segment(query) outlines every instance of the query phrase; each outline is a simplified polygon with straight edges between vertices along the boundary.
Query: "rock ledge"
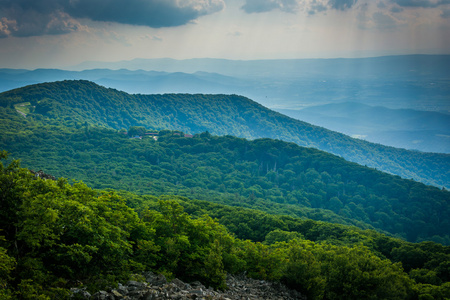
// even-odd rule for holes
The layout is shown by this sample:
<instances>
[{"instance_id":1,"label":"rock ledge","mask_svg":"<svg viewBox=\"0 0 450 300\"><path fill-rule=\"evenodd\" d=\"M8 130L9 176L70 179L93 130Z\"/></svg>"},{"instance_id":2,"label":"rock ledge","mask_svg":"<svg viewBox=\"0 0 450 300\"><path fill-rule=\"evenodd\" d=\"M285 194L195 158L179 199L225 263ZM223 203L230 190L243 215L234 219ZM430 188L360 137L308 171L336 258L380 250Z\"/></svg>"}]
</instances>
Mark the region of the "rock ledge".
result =
<instances>
[{"instance_id":1,"label":"rock ledge","mask_svg":"<svg viewBox=\"0 0 450 300\"><path fill-rule=\"evenodd\" d=\"M306 297L294 290L291 290L281 284L260 280L250 279L243 275L235 276L228 275L226 282L229 290L221 291L214 290L211 288L207 288L199 282L186 283L176 278L169 283L163 275L157 275L151 272L144 273L146 282L130 281L125 285L119 284L117 288L106 291L99 291L92 295L84 289L76 288L71 289L72 294L70 299L121 300L131 300L138 299L147 300L160 299L183 300L191 299L206 300L254 300L258 299L277 300L290 300L297 299L306 300Z\"/></svg>"}]
</instances>

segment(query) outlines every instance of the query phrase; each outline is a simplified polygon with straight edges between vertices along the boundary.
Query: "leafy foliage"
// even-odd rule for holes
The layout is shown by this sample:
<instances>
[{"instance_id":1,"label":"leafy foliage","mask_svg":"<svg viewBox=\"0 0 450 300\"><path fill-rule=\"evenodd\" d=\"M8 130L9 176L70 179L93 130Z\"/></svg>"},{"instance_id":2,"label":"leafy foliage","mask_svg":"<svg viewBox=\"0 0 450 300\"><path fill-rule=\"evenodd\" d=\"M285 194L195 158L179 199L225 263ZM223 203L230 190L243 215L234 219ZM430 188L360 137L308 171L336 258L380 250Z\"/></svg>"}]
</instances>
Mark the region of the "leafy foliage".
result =
<instances>
[{"instance_id":1,"label":"leafy foliage","mask_svg":"<svg viewBox=\"0 0 450 300\"><path fill-rule=\"evenodd\" d=\"M361 228L375 228L412 241L431 240L450 245L448 213L450 196L449 192L357 165L321 151L278 140L260 139L250 141L229 136L217 137L206 132L187 139L180 131L160 131L157 142L153 138L131 139L121 131L106 129L80 124L78 128L43 124L37 121L21 119L5 123L0 146L17 154L29 168L44 170L59 177L73 177L99 189L111 188L159 195L170 194L234 205L330 222L355 225ZM16 122L19 132L9 132L7 127ZM131 131L146 132L144 127L133 127Z\"/></svg>"},{"instance_id":2,"label":"leafy foliage","mask_svg":"<svg viewBox=\"0 0 450 300\"><path fill-rule=\"evenodd\" d=\"M21 168L16 160L7 165L0 164L0 183L3 189L2 207L16 213L0 225L6 237L0 241L0 271L1 297L7 299L50 299L67 297L73 284L84 285L91 290L113 285L120 280L125 280L137 272L152 270L189 281L200 280L214 287L225 288L225 274L245 272L254 278L279 280L315 299L354 299L358 298L399 299L445 299L448 295L448 274L441 273L441 266L448 264L450 253L449 247L431 243L412 244L370 231L365 231L329 224L283 216L265 215L260 225L271 233L281 234L280 228L285 228L284 241L268 244L235 238L222 224L203 213L222 214L221 220L237 218L244 224L259 215L249 210L170 196L159 197L141 196L124 192L120 195L109 191L94 191L78 181L70 184L62 178L56 181L42 179ZM353 230L354 239L341 246L332 238L316 242L301 238L314 234L340 232ZM410 258L401 248L425 252L425 257L407 274L401 265ZM427 272L439 278L440 282L422 283L416 278L427 278ZM389 252L393 258L387 259L381 252ZM191 215L186 211L196 209L197 214ZM380 245L391 248L376 249ZM8 155L2 151L2 159Z\"/></svg>"}]
</instances>

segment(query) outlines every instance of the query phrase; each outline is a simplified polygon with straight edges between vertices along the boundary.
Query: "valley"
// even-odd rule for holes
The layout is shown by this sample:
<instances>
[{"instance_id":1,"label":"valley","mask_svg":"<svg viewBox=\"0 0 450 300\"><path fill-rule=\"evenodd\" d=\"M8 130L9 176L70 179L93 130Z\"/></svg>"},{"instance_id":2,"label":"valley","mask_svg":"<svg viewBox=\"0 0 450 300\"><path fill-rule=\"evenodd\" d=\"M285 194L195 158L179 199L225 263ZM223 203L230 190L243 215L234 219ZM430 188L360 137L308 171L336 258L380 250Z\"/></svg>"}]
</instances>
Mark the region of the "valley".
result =
<instances>
[{"instance_id":1,"label":"valley","mask_svg":"<svg viewBox=\"0 0 450 300\"><path fill-rule=\"evenodd\" d=\"M276 109L276 111L293 118L326 128L332 128L337 131L353 137L384 145L401 148L425 152L450 153L450 115L436 112L401 109L390 109L378 106L371 106L349 102L347 103L339 103L316 106L312 106L299 110Z\"/></svg>"}]
</instances>

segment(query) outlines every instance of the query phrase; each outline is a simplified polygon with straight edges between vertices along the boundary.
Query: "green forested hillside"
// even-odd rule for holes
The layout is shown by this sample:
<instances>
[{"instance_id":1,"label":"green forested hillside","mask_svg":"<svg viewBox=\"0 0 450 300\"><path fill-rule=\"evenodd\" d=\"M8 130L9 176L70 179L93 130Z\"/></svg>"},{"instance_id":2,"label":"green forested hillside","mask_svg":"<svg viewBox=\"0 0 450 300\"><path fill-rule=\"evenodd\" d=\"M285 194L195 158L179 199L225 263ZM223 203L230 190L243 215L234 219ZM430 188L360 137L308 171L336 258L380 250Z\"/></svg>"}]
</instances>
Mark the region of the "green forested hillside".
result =
<instances>
[{"instance_id":1,"label":"green forested hillside","mask_svg":"<svg viewBox=\"0 0 450 300\"><path fill-rule=\"evenodd\" d=\"M62 82L29 87L0 95L0 149L5 149L24 166L56 176L58 180L45 180L23 168L3 150L0 154L0 299L65 299L74 285L92 291L108 288L130 279L140 280L143 271L152 271L189 282L199 280L209 287L225 288L225 275L246 273L250 277L281 282L313 299L448 299L450 295L450 248L449 225L450 194L447 190L429 186L349 162L338 156L278 139L260 138L249 140L228 135L218 136L209 132L226 133L228 129L239 135L254 138L269 133L276 135L283 127L285 136L295 136L305 144L314 142L305 138L317 134L317 141L325 141L327 130L307 131L313 127L278 115L244 98L236 96L174 95L135 96L102 88L87 82ZM303 128L296 135L290 133L293 128ZM144 134L158 133L157 139ZM445 168L446 156L435 156L441 158ZM190 137L183 134L201 132ZM329 133L338 140L339 134ZM137 134L144 138L129 138ZM164 128L185 130L158 130Z\"/></svg>"},{"instance_id":2,"label":"green forested hillside","mask_svg":"<svg viewBox=\"0 0 450 300\"><path fill-rule=\"evenodd\" d=\"M208 131L217 135L232 135L251 139L265 137L274 138L293 142L303 146L315 147L338 155L352 161L407 178L442 187L450 188L450 156L443 154L421 153L373 144L292 119L270 110L246 98L234 95L198 95L178 94L156 95L131 95L111 89L107 89L86 81L65 81L29 86L0 94L0 106L13 108L16 104L24 104L21 109L29 108L29 118L70 121L74 124L90 124L101 125L115 129L128 128L132 126L144 126L149 129L164 129L181 130L187 133L197 133Z\"/></svg>"},{"instance_id":3,"label":"green forested hillside","mask_svg":"<svg viewBox=\"0 0 450 300\"><path fill-rule=\"evenodd\" d=\"M282 282L313 299L446 299L450 296L450 248L430 242L412 244L371 231L284 216L275 216L255 211L172 196L140 196L128 192L96 191L79 182L69 184L66 179L51 180L41 179L20 166L17 160L4 164L7 153L2 151L0 167L0 299L68 299L71 287L85 288L89 291L114 287L119 282L142 279L142 272L149 271L161 272L170 278L177 277L189 282L199 280L208 286L225 289L225 275L244 273L251 277ZM248 231L244 232L239 228L246 226Z\"/></svg>"},{"instance_id":4,"label":"green forested hillside","mask_svg":"<svg viewBox=\"0 0 450 300\"><path fill-rule=\"evenodd\" d=\"M74 127L52 124L53 121L37 120L16 115L12 108L1 109L3 121L1 131L0 148L6 149L22 160L24 165L36 170L41 169L58 177L68 177L83 181L93 187L100 189L111 188L131 191L143 194L171 194L258 209L272 213L284 214L337 223L355 225L361 228L374 228L411 241L433 240L445 244L450 244L449 232L450 192L348 162L342 158L311 148L307 148L278 140L265 139L247 140L230 136L218 137L207 132L188 138L178 131L160 131L157 142L153 138L133 139L120 131L80 124ZM145 128L131 127L130 132L145 131Z\"/></svg>"}]
</instances>

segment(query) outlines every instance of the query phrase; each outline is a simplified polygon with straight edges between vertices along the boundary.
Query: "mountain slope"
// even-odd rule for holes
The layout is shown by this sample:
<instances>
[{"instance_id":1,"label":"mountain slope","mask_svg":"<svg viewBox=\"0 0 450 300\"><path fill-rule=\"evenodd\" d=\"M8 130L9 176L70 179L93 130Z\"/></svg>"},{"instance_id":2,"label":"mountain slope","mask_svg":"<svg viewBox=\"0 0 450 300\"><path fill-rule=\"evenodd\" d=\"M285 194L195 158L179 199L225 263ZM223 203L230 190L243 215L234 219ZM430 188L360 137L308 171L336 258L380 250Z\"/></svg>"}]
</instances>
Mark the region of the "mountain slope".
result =
<instances>
[{"instance_id":1,"label":"mountain slope","mask_svg":"<svg viewBox=\"0 0 450 300\"><path fill-rule=\"evenodd\" d=\"M450 187L450 155L414 152L370 143L287 117L279 113L270 110L246 98L234 95L201 95L179 94L155 95L132 95L112 89L107 89L86 81L65 81L28 86L0 94L0 106L11 107L20 103L28 103L35 108L32 116L49 118L57 120L67 120L81 124L85 122L117 129L128 128L132 126L144 126L150 129L168 129L179 130L189 133L196 133L207 131L217 135L232 135L251 139L265 137L279 139L296 143L302 146L314 147L343 157L348 160L407 178L438 186Z\"/></svg>"},{"instance_id":2,"label":"mountain slope","mask_svg":"<svg viewBox=\"0 0 450 300\"><path fill-rule=\"evenodd\" d=\"M1 124L0 149L6 149L22 160L25 165L36 170L42 169L58 177L70 177L85 182L98 189L111 188L156 195L178 195L243 207L254 208L268 212L356 226L365 229L374 228L411 241L431 240L450 245L449 221L445 216L449 214L450 193L445 191L348 162L341 158L316 149L301 147L293 143L269 139L258 139L250 141L230 136L218 137L205 132L191 137L184 137L183 133L164 130L159 132L157 141L149 137L135 139L115 130L86 125L71 127L63 126L64 122L43 119L39 121L15 115L14 110L8 108L0 110L9 120ZM134 137L139 128L131 128L129 134ZM247 230L243 228L241 234Z\"/></svg>"}]
</instances>

